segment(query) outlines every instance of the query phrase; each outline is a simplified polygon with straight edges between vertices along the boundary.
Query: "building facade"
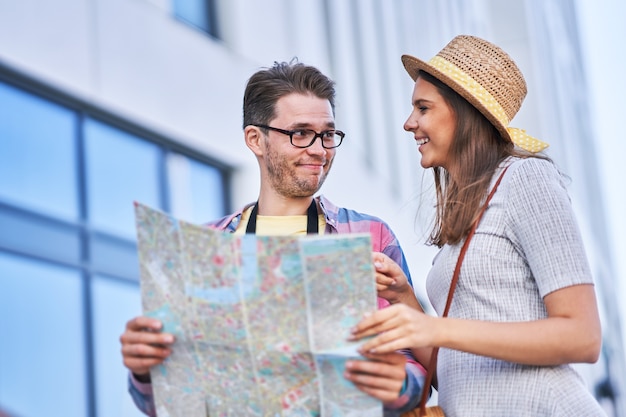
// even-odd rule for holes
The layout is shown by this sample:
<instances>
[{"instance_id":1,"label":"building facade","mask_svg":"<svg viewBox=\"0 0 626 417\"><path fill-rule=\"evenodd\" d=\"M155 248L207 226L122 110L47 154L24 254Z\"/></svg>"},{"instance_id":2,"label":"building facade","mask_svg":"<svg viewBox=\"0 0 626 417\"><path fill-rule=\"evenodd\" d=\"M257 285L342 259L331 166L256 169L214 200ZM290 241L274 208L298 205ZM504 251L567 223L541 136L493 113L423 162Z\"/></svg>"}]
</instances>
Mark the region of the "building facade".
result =
<instances>
[{"instance_id":1,"label":"building facade","mask_svg":"<svg viewBox=\"0 0 626 417\"><path fill-rule=\"evenodd\" d=\"M197 223L213 219L258 197L258 164L243 142L241 105L246 79L257 69L293 59L316 66L337 81L337 127L348 133L322 192L336 203L385 218L397 234L408 257L418 296L426 301L423 284L435 250L424 245L431 214L421 198L432 194L430 175L424 175L412 137L401 128L410 110L412 83L399 61L403 52L429 59L457 33L475 34L495 42L511 54L526 76L530 94L513 124L552 144L549 153L572 178L571 192L596 277L605 336L603 357L597 364L579 367L589 387L613 416L626 415L622 330L614 291L611 247L602 218L595 215L601 198L590 144L591 120L585 117L585 101L573 92L586 84L574 2L550 0L501 1L497 0L173 0L0 0L0 333L7 342L0 344L0 410L15 416L114 417L139 416L126 391L126 372L121 362L119 338L127 320L141 312L133 218L133 201L139 201Z\"/></svg>"}]
</instances>

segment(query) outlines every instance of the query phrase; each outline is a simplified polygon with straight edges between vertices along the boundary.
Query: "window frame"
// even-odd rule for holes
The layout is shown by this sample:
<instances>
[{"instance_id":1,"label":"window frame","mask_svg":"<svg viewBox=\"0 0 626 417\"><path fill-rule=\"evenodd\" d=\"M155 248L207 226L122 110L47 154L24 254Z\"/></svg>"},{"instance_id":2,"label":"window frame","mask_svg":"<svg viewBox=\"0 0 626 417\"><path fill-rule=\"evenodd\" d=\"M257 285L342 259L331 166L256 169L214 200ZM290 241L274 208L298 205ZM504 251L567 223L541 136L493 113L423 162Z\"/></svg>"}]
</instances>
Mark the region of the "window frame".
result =
<instances>
[{"instance_id":1,"label":"window frame","mask_svg":"<svg viewBox=\"0 0 626 417\"><path fill-rule=\"evenodd\" d=\"M217 40L221 39L221 35L218 14L218 5L216 0L201 0L205 3L206 11L205 16L202 16L206 22L206 28L198 24L177 13L175 4L178 0L171 0L170 6L172 15L176 20L203 32L210 36L212 38Z\"/></svg>"},{"instance_id":2,"label":"window frame","mask_svg":"<svg viewBox=\"0 0 626 417\"><path fill-rule=\"evenodd\" d=\"M134 277L127 273L113 273L94 268L92 256L90 252L94 239L110 240L115 245L135 245L134 241L92 228L87 217L87 203L86 164L84 128L87 118L109 126L156 145L160 150L160 156L158 177L155 181L160 192L161 208L166 211L170 211L169 202L170 192L168 188L166 159L169 153L176 153L197 162L217 169L221 175L223 212L228 213L232 210L231 195L230 191L234 167L134 122L121 116L105 110L93 104L75 97L34 78L18 72L0 62L0 81L12 87L66 109L76 114L76 124L74 133L76 170L75 175L78 205L78 217L76 221L58 218L46 212L32 210L0 201L0 211L10 223L12 215L37 220L41 227L67 232L70 237L78 242L77 254L63 255L52 255L5 244L0 241L0 251L35 261L76 269L82 278L82 296L81 305L84 321L83 343L85 351L85 378L87 397L86 402L87 406L86 415L97 416L96 370L94 343L94 325L92 291L92 282L96 276L105 276L115 280L123 280L133 285L139 286L138 276Z\"/></svg>"}]
</instances>

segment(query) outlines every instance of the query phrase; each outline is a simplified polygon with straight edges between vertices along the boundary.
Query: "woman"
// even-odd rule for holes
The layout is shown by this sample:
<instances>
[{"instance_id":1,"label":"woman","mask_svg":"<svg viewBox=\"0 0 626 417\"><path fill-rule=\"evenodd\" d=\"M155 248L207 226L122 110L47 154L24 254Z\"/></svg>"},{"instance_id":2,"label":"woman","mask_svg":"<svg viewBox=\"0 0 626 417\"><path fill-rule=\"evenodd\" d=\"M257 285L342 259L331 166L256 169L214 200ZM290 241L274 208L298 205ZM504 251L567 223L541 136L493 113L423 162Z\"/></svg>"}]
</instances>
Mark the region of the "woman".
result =
<instances>
[{"instance_id":1,"label":"woman","mask_svg":"<svg viewBox=\"0 0 626 417\"><path fill-rule=\"evenodd\" d=\"M605 414L569 363L594 363L598 358L601 345L601 331L592 277L579 232L561 174L549 158L537 154L548 145L508 125L519 109L526 94L526 85L522 74L510 57L497 46L473 36L457 36L429 63L405 54L402 58L405 69L415 81L412 99L413 109L403 128L413 134L419 147L422 168L433 168L437 200L436 219L429 242L441 248L435 258L426 283L428 297L439 316L444 309L452 276L461 247L497 178L507 169L476 230L464 259L448 317L432 317L401 303L379 311L364 319L353 331L354 339L377 335L363 344L362 352L390 352L403 348L419 349L440 347L437 366L438 402L448 416L600 416ZM402 270L378 254L377 272L392 282L404 282Z\"/></svg>"}]
</instances>

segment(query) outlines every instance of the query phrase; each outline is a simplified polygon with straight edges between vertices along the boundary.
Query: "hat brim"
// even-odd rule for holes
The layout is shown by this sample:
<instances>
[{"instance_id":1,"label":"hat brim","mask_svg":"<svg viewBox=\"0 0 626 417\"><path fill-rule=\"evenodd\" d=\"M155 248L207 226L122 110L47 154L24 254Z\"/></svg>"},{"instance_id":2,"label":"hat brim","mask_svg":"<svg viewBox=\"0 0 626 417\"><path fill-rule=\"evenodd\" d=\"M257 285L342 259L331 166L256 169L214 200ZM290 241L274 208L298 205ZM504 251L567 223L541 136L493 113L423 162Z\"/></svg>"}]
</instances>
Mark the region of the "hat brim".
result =
<instances>
[{"instance_id":1,"label":"hat brim","mask_svg":"<svg viewBox=\"0 0 626 417\"><path fill-rule=\"evenodd\" d=\"M507 141L514 143L507 129L507 126L503 125L481 102L462 85L455 80L428 63L412 56L404 54L401 58L405 69L414 81L416 80L420 70L424 71L436 78L451 88L460 95L478 110L481 114L487 118Z\"/></svg>"}]
</instances>

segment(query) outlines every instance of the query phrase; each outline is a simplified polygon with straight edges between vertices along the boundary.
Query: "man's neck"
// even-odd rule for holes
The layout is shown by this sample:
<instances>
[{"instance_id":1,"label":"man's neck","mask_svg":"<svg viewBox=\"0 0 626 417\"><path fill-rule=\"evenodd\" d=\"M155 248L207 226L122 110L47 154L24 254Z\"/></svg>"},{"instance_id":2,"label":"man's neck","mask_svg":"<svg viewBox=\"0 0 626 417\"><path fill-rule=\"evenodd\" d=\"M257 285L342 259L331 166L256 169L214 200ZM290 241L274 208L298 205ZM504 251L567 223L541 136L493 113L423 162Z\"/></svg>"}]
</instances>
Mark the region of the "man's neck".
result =
<instances>
[{"instance_id":1,"label":"man's neck","mask_svg":"<svg viewBox=\"0 0 626 417\"><path fill-rule=\"evenodd\" d=\"M307 210L311 203L313 196L297 198L288 198L281 196L266 196L260 195L258 202L258 214L262 216L282 216L305 215L307 214Z\"/></svg>"}]
</instances>

